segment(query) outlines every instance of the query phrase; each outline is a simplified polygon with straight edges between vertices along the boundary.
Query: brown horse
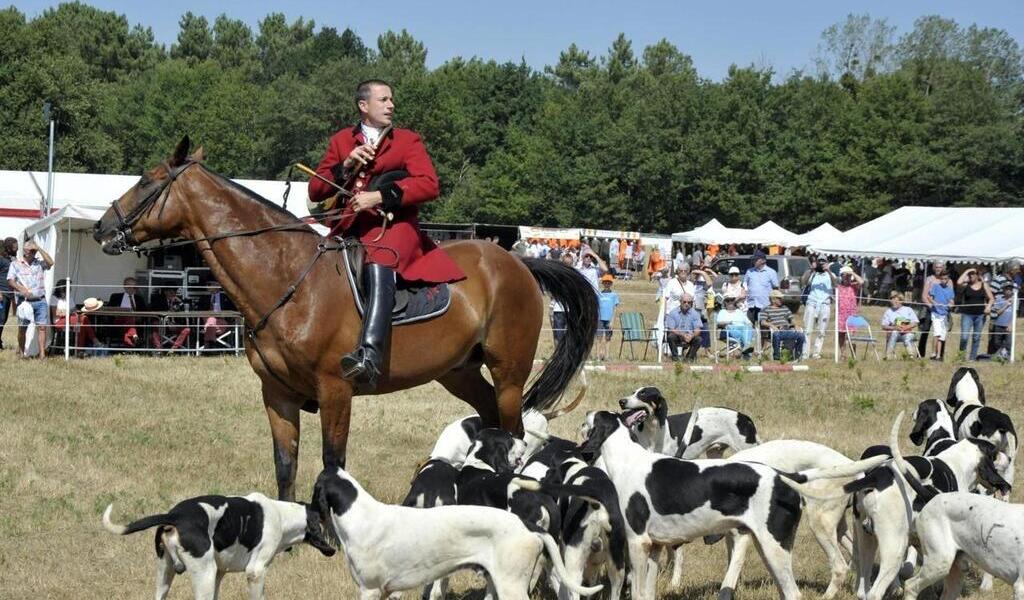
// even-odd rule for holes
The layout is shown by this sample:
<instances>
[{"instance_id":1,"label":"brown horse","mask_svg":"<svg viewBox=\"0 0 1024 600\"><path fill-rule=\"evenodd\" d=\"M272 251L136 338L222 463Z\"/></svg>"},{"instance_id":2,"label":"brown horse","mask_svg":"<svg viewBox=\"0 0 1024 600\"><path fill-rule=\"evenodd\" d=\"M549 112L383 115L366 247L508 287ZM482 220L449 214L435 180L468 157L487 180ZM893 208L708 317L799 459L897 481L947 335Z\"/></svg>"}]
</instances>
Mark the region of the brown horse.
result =
<instances>
[{"instance_id":1,"label":"brown horse","mask_svg":"<svg viewBox=\"0 0 1024 600\"><path fill-rule=\"evenodd\" d=\"M339 359L356 345L360 322L338 252L323 250L338 243L324 238L290 213L203 166L201 148L189 157L189 140L185 136L171 158L148 172L109 208L94 228L94 236L108 254L117 254L149 240L184 239L196 244L212 271L242 313L251 334L246 338L246 355L262 383L262 393L271 428L279 497L293 500L300 431L300 409L320 411L324 466L344 466L354 385L340 376ZM521 410L552 408L584 362L595 334L598 313L593 288L580 274L556 261L520 260L492 243L461 241L444 246L468 278L451 285L452 303L443 316L395 328L377 394L406 389L435 380L477 410L486 425L522 435ZM542 288L565 307L570 322L550 361L525 393L543 318ZM489 369L493 386L480 372L484 364Z\"/></svg>"}]
</instances>

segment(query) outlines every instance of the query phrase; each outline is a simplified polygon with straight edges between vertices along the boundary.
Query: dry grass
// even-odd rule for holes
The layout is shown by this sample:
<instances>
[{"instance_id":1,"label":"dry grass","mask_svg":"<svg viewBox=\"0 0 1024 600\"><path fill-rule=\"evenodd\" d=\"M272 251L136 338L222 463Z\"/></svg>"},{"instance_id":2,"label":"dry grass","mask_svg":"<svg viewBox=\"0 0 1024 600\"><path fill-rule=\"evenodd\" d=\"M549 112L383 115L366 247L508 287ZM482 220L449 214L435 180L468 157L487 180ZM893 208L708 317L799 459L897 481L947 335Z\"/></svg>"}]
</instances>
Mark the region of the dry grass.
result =
<instances>
[{"instance_id":1,"label":"dry grass","mask_svg":"<svg viewBox=\"0 0 1024 600\"><path fill-rule=\"evenodd\" d=\"M8 375L0 380L1 440L0 467L0 598L138 598L152 594L152 540L147 533L119 539L102 531L98 517L107 502L115 502L115 518L122 520L161 511L184 498L203 493L275 493L270 438L255 378L242 358L118 358L72 361L16 361L9 350L0 356L0 366ZM660 373L635 375L592 374L590 393L582 409L552 424L555 433L573 437L585 410L612 407L615 400L641 384L660 386L677 411L688 410L693 397L705 404L729 405L752 415L764 439L796 437L825 443L851 455L885 439L895 413L927 397L944 397L952 366L901 361L893 363L813 364L811 372L785 375ZM467 413L469 409L435 384L400 393L355 400L349 468L372 493L389 502L402 499L416 463L426 454L442 425ZM354 598L356 593L342 558L326 559L309 548L281 557L270 571L267 594L272 598ZM698 542L687 547L685 589L667 598L713 598L726 563L724 546L705 547ZM811 597L823 591L828 572L822 553L802 528L795 561L799 585ZM1016 416L1018 368L993 364L979 366L992 404ZM321 464L318 417L306 414L298 490L307 495ZM776 592L756 556L750 558L738 594L747 599L776 598ZM224 581L225 598L244 598L244 579L236 576ZM463 597L478 598L474 576L459 578ZM191 598L188 580L176 581L172 598ZM999 582L991 598L1009 598L1009 587Z\"/></svg>"}]
</instances>

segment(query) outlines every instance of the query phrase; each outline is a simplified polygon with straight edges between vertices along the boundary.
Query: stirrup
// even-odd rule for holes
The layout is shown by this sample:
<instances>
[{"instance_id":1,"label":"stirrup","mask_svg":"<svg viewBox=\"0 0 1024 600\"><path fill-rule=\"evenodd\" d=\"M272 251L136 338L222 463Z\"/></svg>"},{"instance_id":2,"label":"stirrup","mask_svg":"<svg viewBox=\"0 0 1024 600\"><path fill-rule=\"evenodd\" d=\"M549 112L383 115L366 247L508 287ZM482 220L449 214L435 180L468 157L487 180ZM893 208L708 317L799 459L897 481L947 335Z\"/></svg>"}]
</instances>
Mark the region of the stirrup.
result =
<instances>
[{"instance_id":1,"label":"stirrup","mask_svg":"<svg viewBox=\"0 0 1024 600\"><path fill-rule=\"evenodd\" d=\"M360 346L354 351L342 357L340 364L342 377L353 382L357 391L362 392L370 392L376 389L378 379L380 375L380 370L368 356L366 348Z\"/></svg>"}]
</instances>

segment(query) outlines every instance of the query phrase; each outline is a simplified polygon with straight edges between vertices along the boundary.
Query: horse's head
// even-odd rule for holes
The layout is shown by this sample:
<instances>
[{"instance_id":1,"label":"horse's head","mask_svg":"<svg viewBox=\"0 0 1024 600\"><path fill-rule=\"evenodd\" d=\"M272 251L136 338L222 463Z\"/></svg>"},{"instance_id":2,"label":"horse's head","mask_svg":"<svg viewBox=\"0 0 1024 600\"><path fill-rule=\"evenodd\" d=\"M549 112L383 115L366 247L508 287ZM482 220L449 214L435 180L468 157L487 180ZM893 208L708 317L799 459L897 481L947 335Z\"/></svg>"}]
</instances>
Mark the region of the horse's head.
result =
<instances>
[{"instance_id":1,"label":"horse's head","mask_svg":"<svg viewBox=\"0 0 1024 600\"><path fill-rule=\"evenodd\" d=\"M178 188L183 184L173 185L189 167L201 161L203 156L201 147L189 156L190 141L186 135L177 146L171 157L143 174L137 183L114 202L95 225L93 236L96 241L102 244L104 253L116 255L149 240L176 237L183 226L184 203L175 199L182 194Z\"/></svg>"}]
</instances>

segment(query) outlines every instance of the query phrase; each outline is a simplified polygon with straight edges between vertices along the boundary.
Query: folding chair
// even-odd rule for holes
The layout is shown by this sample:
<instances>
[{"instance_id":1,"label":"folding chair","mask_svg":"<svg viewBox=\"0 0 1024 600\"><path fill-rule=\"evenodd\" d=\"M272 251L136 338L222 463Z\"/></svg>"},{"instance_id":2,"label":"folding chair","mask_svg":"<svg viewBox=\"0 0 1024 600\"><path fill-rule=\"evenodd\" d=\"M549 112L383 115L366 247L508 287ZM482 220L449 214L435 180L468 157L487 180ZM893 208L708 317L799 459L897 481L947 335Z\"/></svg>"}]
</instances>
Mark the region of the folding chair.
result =
<instances>
[{"instance_id":1,"label":"folding chair","mask_svg":"<svg viewBox=\"0 0 1024 600\"><path fill-rule=\"evenodd\" d=\"M852 356L856 359L856 343L864 343L864 351L861 361L867 358L867 348L870 346L877 360L881 360L880 356L877 349L878 341L873 334L869 321L861 315L850 315L846 321L846 327L847 333L846 340Z\"/></svg>"},{"instance_id":2,"label":"folding chair","mask_svg":"<svg viewBox=\"0 0 1024 600\"><path fill-rule=\"evenodd\" d=\"M622 331L620 343L619 358L622 357L623 346L628 343L630 350L630 360L635 360L635 355L633 347L633 343L640 342L644 344L644 351L643 360L646 360L652 329L647 328L645 324L643 314L639 312L624 312L619 314L619 319L620 327Z\"/></svg>"}]
</instances>

